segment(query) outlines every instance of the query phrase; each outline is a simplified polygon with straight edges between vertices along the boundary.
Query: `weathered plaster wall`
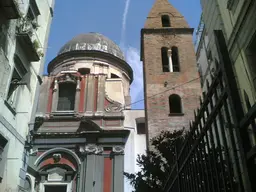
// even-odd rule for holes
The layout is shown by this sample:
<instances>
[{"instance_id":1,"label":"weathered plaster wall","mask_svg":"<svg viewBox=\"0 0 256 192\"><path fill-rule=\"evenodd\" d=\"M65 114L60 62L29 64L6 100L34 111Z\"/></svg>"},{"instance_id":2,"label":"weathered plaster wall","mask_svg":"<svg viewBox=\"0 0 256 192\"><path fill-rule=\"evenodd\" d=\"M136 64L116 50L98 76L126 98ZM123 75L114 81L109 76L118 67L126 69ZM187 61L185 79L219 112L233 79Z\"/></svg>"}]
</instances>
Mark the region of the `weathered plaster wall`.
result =
<instances>
[{"instance_id":1,"label":"weathered plaster wall","mask_svg":"<svg viewBox=\"0 0 256 192\"><path fill-rule=\"evenodd\" d=\"M33 122L33 112L35 108L34 104L36 99L39 83L37 77L41 72L42 67L43 69L44 60L42 59L38 62L29 62L26 57L23 48L16 40L16 31L17 20L15 19L2 21L4 17L0 16L0 28L6 33L1 33L1 37L6 35L5 42L6 47L0 46L0 61L4 60L5 68L5 70L0 70L0 76L6 79L5 83L0 86L1 97L0 98L0 131L2 135L8 139L8 145L4 148L7 152L7 157L5 167L3 180L0 184L0 191L11 190L18 190L18 186L23 186L25 178L25 174L27 166L27 154L25 153L24 146L27 135L29 131L29 124ZM54 0L36 0L41 14L38 18L38 23L40 26L35 34L40 43L40 48L45 52L47 44L49 28L52 17L50 11L50 5L53 9ZM18 55L28 72L21 81L28 83L25 85L21 85L18 89L18 95L15 106L11 107L6 104L6 99L12 74L14 67L14 54ZM22 5L26 6L26 1L24 1Z\"/></svg>"},{"instance_id":2,"label":"weathered plaster wall","mask_svg":"<svg viewBox=\"0 0 256 192\"><path fill-rule=\"evenodd\" d=\"M124 171L126 172L133 173L139 171L140 169L136 162L137 156L137 155L141 154L145 154L146 150L146 135L144 134L137 134L137 128L136 119L141 118L145 118L145 111L143 110L125 110L124 113L125 117L124 124L124 129L128 129L130 132L130 134L127 141L125 146L124 167ZM130 185L128 180L125 180L125 192L129 192L133 189Z\"/></svg>"}]
</instances>

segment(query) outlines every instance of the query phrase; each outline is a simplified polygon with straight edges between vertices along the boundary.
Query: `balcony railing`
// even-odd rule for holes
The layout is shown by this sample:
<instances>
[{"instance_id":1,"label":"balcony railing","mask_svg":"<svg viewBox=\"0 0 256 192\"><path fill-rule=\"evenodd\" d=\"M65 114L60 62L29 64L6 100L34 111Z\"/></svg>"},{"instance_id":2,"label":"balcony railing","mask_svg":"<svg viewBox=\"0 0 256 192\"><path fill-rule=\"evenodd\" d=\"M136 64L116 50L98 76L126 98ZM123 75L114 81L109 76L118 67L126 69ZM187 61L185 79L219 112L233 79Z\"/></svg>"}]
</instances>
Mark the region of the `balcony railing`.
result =
<instances>
[{"instance_id":1,"label":"balcony railing","mask_svg":"<svg viewBox=\"0 0 256 192\"><path fill-rule=\"evenodd\" d=\"M17 39L21 45L21 46L25 48L23 49L26 53L27 54L27 58L31 61L39 61L43 53L41 49L42 46L41 45L38 37L36 31L38 27L37 23L27 18L22 18L18 20L17 31Z\"/></svg>"},{"instance_id":2,"label":"balcony railing","mask_svg":"<svg viewBox=\"0 0 256 192\"><path fill-rule=\"evenodd\" d=\"M0 3L0 12L4 13L5 17L8 19L16 19L20 17L19 7L18 6L18 2L15 0L1 0Z\"/></svg>"}]
</instances>

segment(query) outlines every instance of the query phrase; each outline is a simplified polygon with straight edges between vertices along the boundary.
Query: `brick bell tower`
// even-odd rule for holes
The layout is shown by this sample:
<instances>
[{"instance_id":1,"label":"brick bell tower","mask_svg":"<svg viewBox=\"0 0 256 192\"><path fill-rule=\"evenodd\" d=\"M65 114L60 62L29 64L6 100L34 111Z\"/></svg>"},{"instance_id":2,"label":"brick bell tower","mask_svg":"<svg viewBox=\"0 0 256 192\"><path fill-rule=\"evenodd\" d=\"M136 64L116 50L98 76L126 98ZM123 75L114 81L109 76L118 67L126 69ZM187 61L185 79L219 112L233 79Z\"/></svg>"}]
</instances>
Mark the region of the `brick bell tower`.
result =
<instances>
[{"instance_id":1,"label":"brick bell tower","mask_svg":"<svg viewBox=\"0 0 256 192\"><path fill-rule=\"evenodd\" d=\"M143 62L144 80L144 89L146 116L146 122L148 130L148 141L153 137L158 135L163 130L173 130L182 129L183 127L188 128L190 120L193 120L194 116L194 111L199 105L199 97L201 93L200 81L196 66L196 59L192 41L193 29L189 27L184 17L166 0L156 0L148 16L144 27L141 31L141 61Z\"/></svg>"}]
</instances>

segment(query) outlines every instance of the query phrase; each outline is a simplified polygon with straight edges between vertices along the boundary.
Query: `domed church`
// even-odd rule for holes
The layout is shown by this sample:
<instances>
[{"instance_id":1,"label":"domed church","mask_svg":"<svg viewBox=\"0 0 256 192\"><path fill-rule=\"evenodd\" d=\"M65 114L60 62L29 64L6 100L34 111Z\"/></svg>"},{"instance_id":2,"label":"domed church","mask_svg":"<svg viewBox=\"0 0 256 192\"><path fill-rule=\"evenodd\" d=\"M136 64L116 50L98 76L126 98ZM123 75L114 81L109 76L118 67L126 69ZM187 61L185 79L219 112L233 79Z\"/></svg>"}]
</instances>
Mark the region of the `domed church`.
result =
<instances>
[{"instance_id":1,"label":"domed church","mask_svg":"<svg viewBox=\"0 0 256 192\"><path fill-rule=\"evenodd\" d=\"M143 110L131 110L130 86L133 80L133 70L125 60L124 55L118 46L112 41L103 35L96 33L81 34L75 37L61 48L58 54L48 65L48 76L43 77L37 110L34 128L30 139L33 147L30 153L28 172L28 177L32 180L27 182L37 192L131 192L132 188L124 178L123 171L133 173L139 171L136 161L137 155L145 152L146 147L150 147L150 140L164 130L174 131L189 127L189 123L194 117L194 111L199 105L199 97L201 92L200 83L196 66L196 59L192 41L193 29L189 27L184 17L166 0L156 0L150 12L145 25L141 32L141 61L143 62L144 78L145 115Z\"/></svg>"},{"instance_id":2,"label":"domed church","mask_svg":"<svg viewBox=\"0 0 256 192\"><path fill-rule=\"evenodd\" d=\"M131 110L131 100L129 91L133 78L133 70L125 60L124 54L118 46L112 41L103 35L97 33L79 34L61 48L58 54L48 65L48 76L44 76L40 92L32 141L33 147L30 154L28 171L28 175L34 186L30 186L40 192L84 191L91 192L130 191L130 185L124 181L123 171L132 172L137 171L136 160L137 155L145 152L146 146L144 110Z\"/></svg>"}]
</instances>

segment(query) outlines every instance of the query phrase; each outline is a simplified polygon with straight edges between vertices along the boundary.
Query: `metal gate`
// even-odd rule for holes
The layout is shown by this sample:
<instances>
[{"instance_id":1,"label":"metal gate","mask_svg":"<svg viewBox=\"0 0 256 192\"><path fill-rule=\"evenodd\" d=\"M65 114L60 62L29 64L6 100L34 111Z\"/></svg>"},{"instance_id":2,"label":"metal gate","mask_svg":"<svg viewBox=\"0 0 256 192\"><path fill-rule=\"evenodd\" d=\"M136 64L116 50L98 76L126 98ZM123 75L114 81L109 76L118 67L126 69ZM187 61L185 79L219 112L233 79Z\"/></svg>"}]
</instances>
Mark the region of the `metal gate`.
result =
<instances>
[{"instance_id":1,"label":"metal gate","mask_svg":"<svg viewBox=\"0 0 256 192\"><path fill-rule=\"evenodd\" d=\"M200 108L195 113L195 119L190 126L190 130L185 139L181 144L176 144L176 157L164 188L164 192L243 192L245 191L250 192L255 191L256 179L255 160L256 144L254 147L254 142L256 130L255 122L256 112L256 104L252 107L248 102L247 105L249 112L244 115L238 90L228 51L222 31L214 31L219 57L219 62L215 60L217 68L215 73L207 83L207 91L203 95L203 99L200 99Z\"/></svg>"}]
</instances>

